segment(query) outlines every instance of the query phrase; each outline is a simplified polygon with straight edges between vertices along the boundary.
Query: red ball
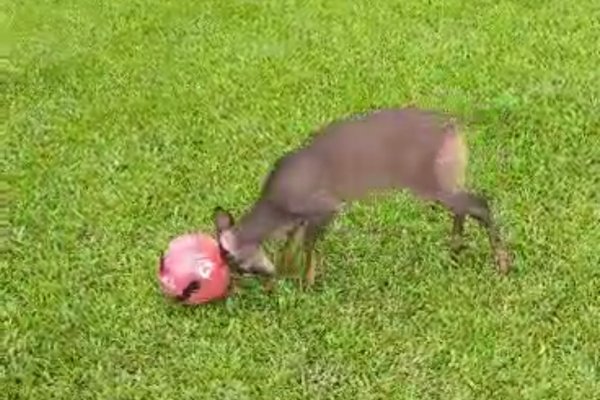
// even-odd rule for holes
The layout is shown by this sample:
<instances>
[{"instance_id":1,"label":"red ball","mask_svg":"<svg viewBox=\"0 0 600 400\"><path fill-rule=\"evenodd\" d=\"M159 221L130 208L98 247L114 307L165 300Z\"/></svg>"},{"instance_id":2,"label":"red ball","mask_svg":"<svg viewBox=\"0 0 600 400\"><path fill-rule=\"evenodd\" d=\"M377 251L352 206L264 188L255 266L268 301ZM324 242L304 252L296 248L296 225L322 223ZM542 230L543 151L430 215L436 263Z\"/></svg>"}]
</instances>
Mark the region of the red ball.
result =
<instances>
[{"instance_id":1,"label":"red ball","mask_svg":"<svg viewBox=\"0 0 600 400\"><path fill-rule=\"evenodd\" d=\"M189 305L201 304L225 298L227 296L230 278L229 269L227 265L221 257L218 244L211 236L201 233L192 233L178 236L170 242L168 248L159 261L158 278L162 292L167 296L178 300Z\"/></svg>"}]
</instances>

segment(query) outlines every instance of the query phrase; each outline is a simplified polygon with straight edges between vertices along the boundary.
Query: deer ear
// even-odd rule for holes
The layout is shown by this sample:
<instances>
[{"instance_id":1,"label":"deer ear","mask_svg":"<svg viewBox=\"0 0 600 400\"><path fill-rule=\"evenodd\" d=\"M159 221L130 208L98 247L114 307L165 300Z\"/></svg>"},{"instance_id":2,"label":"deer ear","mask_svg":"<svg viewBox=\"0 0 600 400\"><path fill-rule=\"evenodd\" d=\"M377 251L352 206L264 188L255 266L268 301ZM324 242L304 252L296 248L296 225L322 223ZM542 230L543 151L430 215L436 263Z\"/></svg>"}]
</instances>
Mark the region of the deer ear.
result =
<instances>
[{"instance_id":1,"label":"deer ear","mask_svg":"<svg viewBox=\"0 0 600 400\"><path fill-rule=\"evenodd\" d=\"M219 234L233 227L235 221L232 215L219 206L217 206L213 212L213 218L217 234Z\"/></svg>"}]
</instances>

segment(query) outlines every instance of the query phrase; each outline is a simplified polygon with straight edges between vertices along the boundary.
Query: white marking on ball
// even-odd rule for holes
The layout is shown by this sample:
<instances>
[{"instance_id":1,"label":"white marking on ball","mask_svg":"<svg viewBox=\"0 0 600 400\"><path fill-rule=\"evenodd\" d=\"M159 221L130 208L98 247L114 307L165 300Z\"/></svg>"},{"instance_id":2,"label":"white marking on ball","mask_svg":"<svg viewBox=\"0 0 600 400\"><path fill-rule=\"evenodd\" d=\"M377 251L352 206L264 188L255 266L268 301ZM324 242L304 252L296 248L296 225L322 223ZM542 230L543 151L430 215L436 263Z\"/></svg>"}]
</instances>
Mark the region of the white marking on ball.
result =
<instances>
[{"instance_id":1,"label":"white marking on ball","mask_svg":"<svg viewBox=\"0 0 600 400\"><path fill-rule=\"evenodd\" d=\"M192 267L197 270L199 276L203 279L210 279L214 269L215 265L210 259L200 254L191 257Z\"/></svg>"}]
</instances>

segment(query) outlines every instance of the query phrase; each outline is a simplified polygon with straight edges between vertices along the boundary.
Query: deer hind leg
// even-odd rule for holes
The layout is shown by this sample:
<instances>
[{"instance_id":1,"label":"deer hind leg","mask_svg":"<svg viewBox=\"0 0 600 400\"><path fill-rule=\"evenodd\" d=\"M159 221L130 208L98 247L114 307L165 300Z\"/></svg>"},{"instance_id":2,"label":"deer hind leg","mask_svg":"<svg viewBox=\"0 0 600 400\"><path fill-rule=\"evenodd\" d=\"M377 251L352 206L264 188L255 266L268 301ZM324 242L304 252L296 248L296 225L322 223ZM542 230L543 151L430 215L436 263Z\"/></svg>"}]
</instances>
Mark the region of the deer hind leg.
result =
<instances>
[{"instance_id":1,"label":"deer hind leg","mask_svg":"<svg viewBox=\"0 0 600 400\"><path fill-rule=\"evenodd\" d=\"M465 184L465 173L468 160L468 149L461 135L453 124L450 124L445 127L445 134L443 142L436 156L434 170L439 192L451 194L462 190ZM454 207L450 207L453 213L453 224L450 242L453 257L455 260L464 248L463 238L464 234L464 225L467 213L464 207ZM441 203L446 203L442 199Z\"/></svg>"},{"instance_id":2,"label":"deer hind leg","mask_svg":"<svg viewBox=\"0 0 600 400\"><path fill-rule=\"evenodd\" d=\"M456 218L467 215L475 219L486 231L489 241L491 247L495 257L496 265L498 271L503 274L508 273L511 268L508 254L505 248L498 229L486 198L482 196L464 191L460 191L444 197L443 202L455 213L455 228L456 226Z\"/></svg>"},{"instance_id":3,"label":"deer hind leg","mask_svg":"<svg viewBox=\"0 0 600 400\"><path fill-rule=\"evenodd\" d=\"M280 253L279 264L282 275L293 278L298 280L298 285L302 288L302 267L298 260L299 256L299 248L305 234L304 232L306 227L306 221L301 220L294 224L286 233L286 239Z\"/></svg>"}]
</instances>

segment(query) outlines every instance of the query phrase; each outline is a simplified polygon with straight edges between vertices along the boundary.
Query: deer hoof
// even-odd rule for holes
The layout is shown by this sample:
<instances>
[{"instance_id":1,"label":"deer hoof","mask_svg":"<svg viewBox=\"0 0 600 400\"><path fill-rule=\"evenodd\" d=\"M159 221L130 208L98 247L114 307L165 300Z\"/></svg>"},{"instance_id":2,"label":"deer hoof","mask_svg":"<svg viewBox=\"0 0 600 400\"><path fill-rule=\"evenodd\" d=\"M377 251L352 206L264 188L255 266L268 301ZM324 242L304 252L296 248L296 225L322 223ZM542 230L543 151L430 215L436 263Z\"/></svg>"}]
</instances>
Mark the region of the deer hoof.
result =
<instances>
[{"instance_id":1,"label":"deer hoof","mask_svg":"<svg viewBox=\"0 0 600 400\"><path fill-rule=\"evenodd\" d=\"M454 238L450 240L450 247L449 245L450 250L449 253L451 262L458 265L460 256L463 252L463 251L467 249L467 245L464 242L464 240L458 238Z\"/></svg>"},{"instance_id":2,"label":"deer hoof","mask_svg":"<svg viewBox=\"0 0 600 400\"><path fill-rule=\"evenodd\" d=\"M511 262L509 254L507 250L503 249L498 249L495 253L495 260L497 269L500 274L504 275L508 274L511 268Z\"/></svg>"}]
</instances>

